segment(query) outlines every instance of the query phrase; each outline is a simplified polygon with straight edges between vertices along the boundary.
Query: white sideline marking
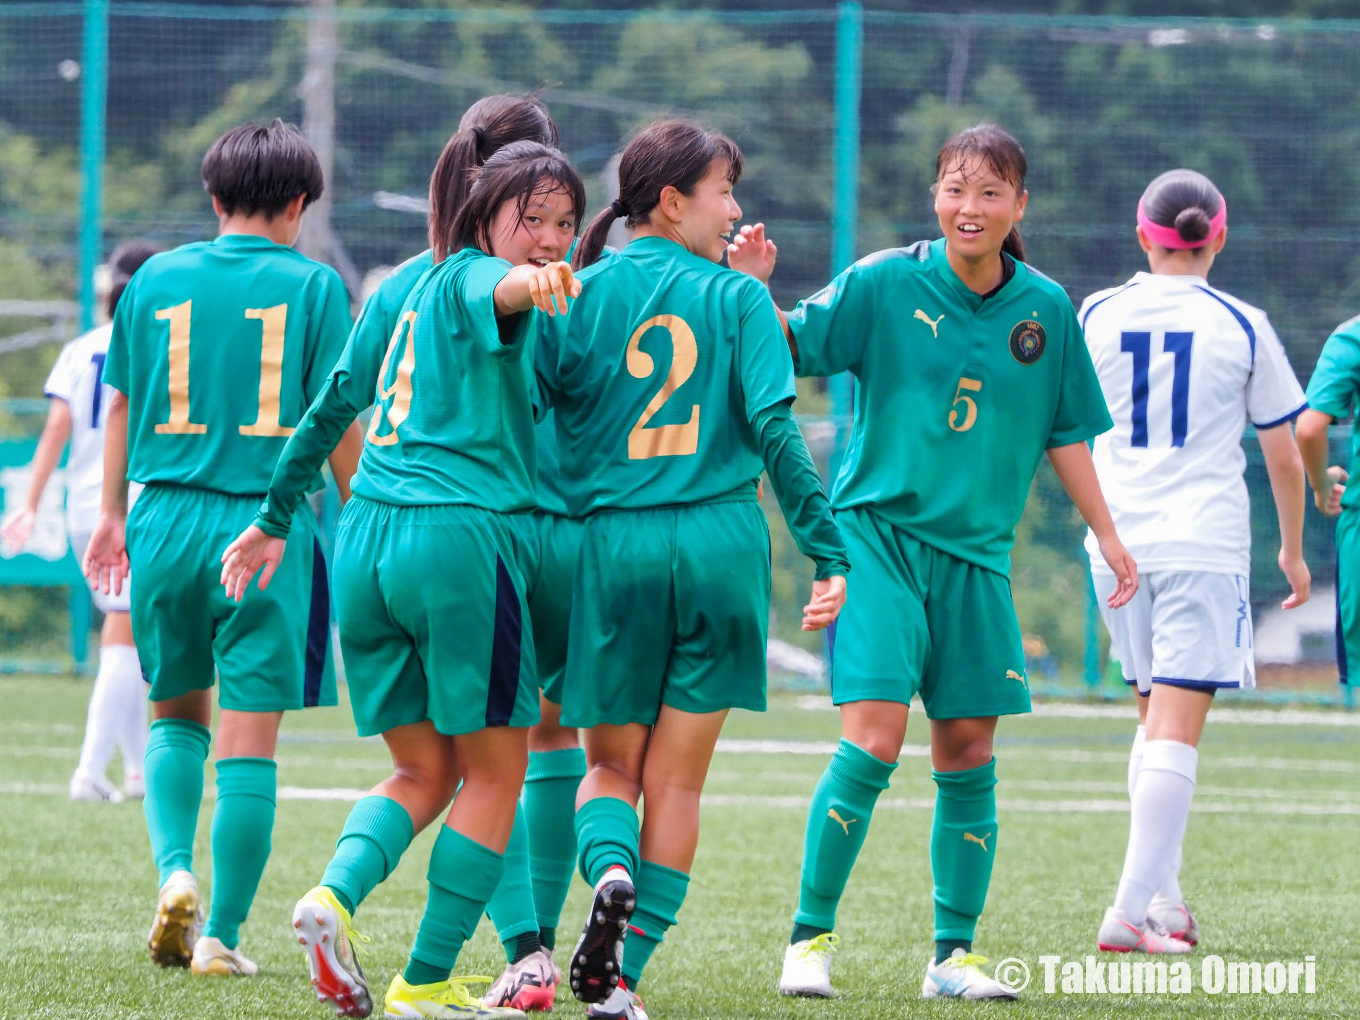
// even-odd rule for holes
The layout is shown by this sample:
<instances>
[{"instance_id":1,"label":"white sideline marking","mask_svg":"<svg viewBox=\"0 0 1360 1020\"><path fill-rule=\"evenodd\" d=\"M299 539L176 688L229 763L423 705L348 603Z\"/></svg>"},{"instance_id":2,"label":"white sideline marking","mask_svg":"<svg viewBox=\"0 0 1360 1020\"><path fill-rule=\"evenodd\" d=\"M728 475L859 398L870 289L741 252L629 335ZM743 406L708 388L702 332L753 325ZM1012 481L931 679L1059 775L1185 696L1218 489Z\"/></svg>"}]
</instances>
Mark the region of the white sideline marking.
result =
<instances>
[{"instance_id":1,"label":"white sideline marking","mask_svg":"<svg viewBox=\"0 0 1360 1020\"><path fill-rule=\"evenodd\" d=\"M1273 726L1314 725L1344 727L1360 727L1360 714L1339 710L1306 711L1295 709L1247 708L1215 706L1209 714L1210 723ZM1126 704L1088 705L1063 702L1036 702L1031 713L1009 717L1018 720L1031 718L1111 719L1133 721L1137 719L1137 711L1130 695ZM836 711L828 695L801 695L795 701L796 708L812 711ZM922 711L920 701L914 701L911 706L914 712ZM1224 697L1231 697L1231 692L1225 692Z\"/></svg>"},{"instance_id":2,"label":"white sideline marking","mask_svg":"<svg viewBox=\"0 0 1360 1020\"><path fill-rule=\"evenodd\" d=\"M1285 816L1360 816L1360 804L1254 803L1250 797L1234 802L1198 801L1192 810L1201 813L1230 814L1265 814ZM1128 799L1068 800L1044 800L1012 799L1004 797L999 800L999 810L1015 813L1128 813ZM701 804L708 807L767 807L806 810L810 802L809 797L714 794L704 794ZM282 800L313 802L355 802L368 794L366 789L278 787L277 796ZM67 796L67 787L58 784L13 782L0 784L0 794ZM877 800L877 808L895 810L934 810L934 798L900 798L884 797ZM214 791L205 788L205 799L213 799Z\"/></svg>"}]
</instances>

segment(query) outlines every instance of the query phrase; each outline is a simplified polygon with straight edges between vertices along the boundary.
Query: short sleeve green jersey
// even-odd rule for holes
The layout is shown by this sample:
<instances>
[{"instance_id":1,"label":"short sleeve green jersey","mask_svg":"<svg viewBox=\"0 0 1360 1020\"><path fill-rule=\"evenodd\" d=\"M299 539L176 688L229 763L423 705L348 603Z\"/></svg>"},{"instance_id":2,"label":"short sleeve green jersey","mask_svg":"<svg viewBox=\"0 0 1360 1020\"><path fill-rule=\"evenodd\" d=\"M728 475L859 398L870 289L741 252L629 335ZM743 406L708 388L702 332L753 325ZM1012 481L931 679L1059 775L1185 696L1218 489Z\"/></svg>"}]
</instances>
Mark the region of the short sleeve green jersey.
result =
<instances>
[{"instance_id":1,"label":"short sleeve green jersey","mask_svg":"<svg viewBox=\"0 0 1360 1020\"><path fill-rule=\"evenodd\" d=\"M375 394L375 408L353 487L355 493L378 501L400 504L467 504L505 513L535 507L533 414L524 360L530 315L496 318L494 289L511 269L510 263L468 247L426 270L407 297L381 363Z\"/></svg>"},{"instance_id":2,"label":"short sleeve green jersey","mask_svg":"<svg viewBox=\"0 0 1360 1020\"><path fill-rule=\"evenodd\" d=\"M1360 316L1339 325L1325 343L1306 390L1307 407L1328 415L1335 419L1345 419L1353 413L1360 390ZM1360 470L1360 429L1352 428L1349 473L1355 478ZM1348 510L1360 505L1360 483L1347 486L1341 505Z\"/></svg>"},{"instance_id":3,"label":"short sleeve green jersey","mask_svg":"<svg viewBox=\"0 0 1360 1020\"><path fill-rule=\"evenodd\" d=\"M856 377L853 430L831 495L834 508L869 506L895 526L954 557L1006 574L1015 533L1038 462L1047 449L1087 441L1113 426L1070 300L1059 285L1021 262L1014 263L1014 275L988 298L969 290L947 264L944 239L878 252L856 263L789 315L800 375L820 376L849 371Z\"/></svg>"},{"instance_id":4,"label":"short sleeve green jersey","mask_svg":"<svg viewBox=\"0 0 1360 1020\"><path fill-rule=\"evenodd\" d=\"M752 278L717 265L666 239L643 236L581 272L582 292L566 316L539 316L535 362L541 386L556 414L562 490L573 517L608 508L636 509L752 496L763 465L751 423L759 412L795 396L791 358L766 288Z\"/></svg>"},{"instance_id":5,"label":"short sleeve green jersey","mask_svg":"<svg viewBox=\"0 0 1360 1020\"><path fill-rule=\"evenodd\" d=\"M129 479L145 483L166 483L244 495L264 494L283 445L325 381L342 350L351 324L348 299L340 276L329 267L258 235L230 234L156 255L138 270L118 303L103 380L128 396Z\"/></svg>"}]
</instances>

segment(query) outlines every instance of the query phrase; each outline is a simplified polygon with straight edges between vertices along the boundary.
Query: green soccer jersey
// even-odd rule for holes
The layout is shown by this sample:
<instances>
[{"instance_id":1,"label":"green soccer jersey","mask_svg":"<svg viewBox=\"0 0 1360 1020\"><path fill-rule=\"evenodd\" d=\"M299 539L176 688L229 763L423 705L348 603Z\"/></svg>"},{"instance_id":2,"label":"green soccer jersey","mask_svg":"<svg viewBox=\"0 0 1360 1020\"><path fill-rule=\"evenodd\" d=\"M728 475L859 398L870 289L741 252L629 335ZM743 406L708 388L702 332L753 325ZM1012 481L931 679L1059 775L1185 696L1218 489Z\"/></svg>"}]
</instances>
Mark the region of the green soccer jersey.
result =
<instances>
[{"instance_id":1,"label":"green soccer jersey","mask_svg":"<svg viewBox=\"0 0 1360 1020\"><path fill-rule=\"evenodd\" d=\"M432 251L428 249L398 266L379 286L367 301L355 326L351 342L356 355L348 362L356 380L368 381L367 399L354 413L372 405L377 375L383 355L399 320L404 303L423 273L434 265ZM537 463L537 495L540 508L554 514L565 515L567 511L560 487L557 468L555 425L550 411L548 417L536 427ZM526 369L532 373L532 358L524 358ZM574 241L567 258L576 246ZM371 370L365 375L364 368Z\"/></svg>"},{"instance_id":2,"label":"green soccer jersey","mask_svg":"<svg viewBox=\"0 0 1360 1020\"><path fill-rule=\"evenodd\" d=\"M766 289L752 278L717 265L666 239L643 236L581 272L582 291L567 316L539 316L535 363L541 385L556 414L562 488L569 512L576 517L607 508L639 509L753 495L763 464L751 423L761 411L795 397L792 366L780 325Z\"/></svg>"},{"instance_id":3,"label":"green soccer jersey","mask_svg":"<svg viewBox=\"0 0 1360 1020\"><path fill-rule=\"evenodd\" d=\"M348 297L336 271L258 235L230 234L154 256L136 273L118 304L102 380L128 396L128 477L136 482L173 484L241 495L264 494L280 451L336 363L351 325Z\"/></svg>"},{"instance_id":4,"label":"green soccer jersey","mask_svg":"<svg viewBox=\"0 0 1360 1020\"><path fill-rule=\"evenodd\" d=\"M836 509L866 505L918 540L985 569L1008 574L1010 549L1035 471L1045 450L1088 440L1113 426L1071 302L1058 284L1022 263L1014 263L1014 275L987 299L969 290L947 264L944 239L878 252L859 261L789 314L800 375L821 376L850 371L856 378L853 431L831 497Z\"/></svg>"},{"instance_id":5,"label":"green soccer jersey","mask_svg":"<svg viewBox=\"0 0 1360 1020\"><path fill-rule=\"evenodd\" d=\"M1306 399L1308 408L1341 420L1350 416L1360 395L1360 316L1339 325L1326 342L1307 386ZM1354 479L1360 471L1360 427L1351 431L1349 474ZM1341 502L1342 508L1351 509L1360 505L1360 483L1348 484Z\"/></svg>"},{"instance_id":6,"label":"green soccer jersey","mask_svg":"<svg viewBox=\"0 0 1360 1020\"><path fill-rule=\"evenodd\" d=\"M523 314L497 319L493 291L513 266L473 248L465 248L424 273L408 295L380 366L375 393L375 408L353 486L354 493L381 502L410 505L467 504L502 512L526 510L535 507L533 415L528 374L523 363L531 316Z\"/></svg>"}]
</instances>

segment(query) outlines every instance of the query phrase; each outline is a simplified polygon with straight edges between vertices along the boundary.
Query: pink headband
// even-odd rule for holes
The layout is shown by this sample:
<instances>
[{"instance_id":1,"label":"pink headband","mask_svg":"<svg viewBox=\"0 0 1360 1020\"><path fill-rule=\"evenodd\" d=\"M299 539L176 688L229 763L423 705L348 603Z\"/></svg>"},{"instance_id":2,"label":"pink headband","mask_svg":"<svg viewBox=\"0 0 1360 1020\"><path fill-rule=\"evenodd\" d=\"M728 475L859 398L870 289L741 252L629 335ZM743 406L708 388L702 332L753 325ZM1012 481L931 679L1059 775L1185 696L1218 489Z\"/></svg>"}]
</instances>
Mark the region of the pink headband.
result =
<instances>
[{"instance_id":1,"label":"pink headband","mask_svg":"<svg viewBox=\"0 0 1360 1020\"><path fill-rule=\"evenodd\" d=\"M1170 227L1154 223L1146 214L1140 197L1137 213L1137 222L1150 242L1169 249L1193 249L1202 247L1212 242L1225 228L1227 219L1226 200L1222 200L1219 212L1212 217L1208 234L1204 239L1197 241L1188 241L1182 238L1174 226Z\"/></svg>"}]
</instances>

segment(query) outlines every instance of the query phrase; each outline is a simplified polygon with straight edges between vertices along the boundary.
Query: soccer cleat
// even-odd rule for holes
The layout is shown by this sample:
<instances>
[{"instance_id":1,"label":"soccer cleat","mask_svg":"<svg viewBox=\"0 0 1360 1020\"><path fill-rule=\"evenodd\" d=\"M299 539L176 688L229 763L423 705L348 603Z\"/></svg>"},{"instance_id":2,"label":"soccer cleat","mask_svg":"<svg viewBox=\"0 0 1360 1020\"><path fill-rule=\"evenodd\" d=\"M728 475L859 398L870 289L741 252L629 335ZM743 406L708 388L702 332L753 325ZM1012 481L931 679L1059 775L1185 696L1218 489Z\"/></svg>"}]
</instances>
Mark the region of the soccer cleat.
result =
<instances>
[{"instance_id":1,"label":"soccer cleat","mask_svg":"<svg viewBox=\"0 0 1360 1020\"><path fill-rule=\"evenodd\" d=\"M148 937L148 945L153 961L161 966L190 967L203 918L198 887L195 878L190 872L181 870L173 873L160 890L154 921Z\"/></svg>"},{"instance_id":2,"label":"soccer cleat","mask_svg":"<svg viewBox=\"0 0 1360 1020\"><path fill-rule=\"evenodd\" d=\"M124 777L122 793L124 799L145 799L145 782L143 773L125 773Z\"/></svg>"},{"instance_id":3,"label":"soccer cleat","mask_svg":"<svg viewBox=\"0 0 1360 1020\"><path fill-rule=\"evenodd\" d=\"M1118 907L1109 907L1106 912L1097 937L1098 948L1103 951L1114 952L1141 952L1151 954L1187 954L1191 948L1189 943L1172 937L1150 920L1146 920L1141 926L1132 924Z\"/></svg>"},{"instance_id":4,"label":"soccer cleat","mask_svg":"<svg viewBox=\"0 0 1360 1020\"><path fill-rule=\"evenodd\" d=\"M78 772L72 776L69 786L69 797L72 801L87 802L121 803L124 799L124 794L119 791L103 777L92 777Z\"/></svg>"},{"instance_id":5,"label":"soccer cleat","mask_svg":"<svg viewBox=\"0 0 1360 1020\"><path fill-rule=\"evenodd\" d=\"M1184 902L1179 903L1165 898L1155 897L1149 905L1148 914L1149 921L1155 930L1163 929L1173 938L1184 942L1191 946L1197 945L1200 933L1197 921Z\"/></svg>"},{"instance_id":6,"label":"soccer cleat","mask_svg":"<svg viewBox=\"0 0 1360 1020\"><path fill-rule=\"evenodd\" d=\"M452 977L447 981L421 985L409 985L401 974L397 974L389 987L384 1000L384 1016L390 1020L414 1020L419 1017L434 1020L524 1020L526 1014L518 1009L488 1006L471 996L466 987L466 983L491 981L489 977Z\"/></svg>"},{"instance_id":7,"label":"soccer cleat","mask_svg":"<svg viewBox=\"0 0 1360 1020\"><path fill-rule=\"evenodd\" d=\"M486 1006L503 1006L525 1011L551 1011L561 973L550 953L542 949L508 966L482 999Z\"/></svg>"},{"instance_id":8,"label":"soccer cleat","mask_svg":"<svg viewBox=\"0 0 1360 1020\"><path fill-rule=\"evenodd\" d=\"M636 893L631 879L623 868L615 867L609 869L596 885L590 913L581 936L572 952L569 969L571 989L578 1000L588 1003L605 1003L620 981L625 939L630 919L636 905Z\"/></svg>"},{"instance_id":9,"label":"soccer cleat","mask_svg":"<svg viewBox=\"0 0 1360 1020\"><path fill-rule=\"evenodd\" d=\"M648 1020L648 1016L639 997L626 986L626 982L620 981L608 998L602 1003L587 1005L586 1016L590 1020Z\"/></svg>"},{"instance_id":10,"label":"soccer cleat","mask_svg":"<svg viewBox=\"0 0 1360 1020\"><path fill-rule=\"evenodd\" d=\"M788 996L831 997L833 993L830 980L831 955L840 940L834 933L827 932L808 940L802 940L787 947L779 986L780 994Z\"/></svg>"},{"instance_id":11,"label":"soccer cleat","mask_svg":"<svg viewBox=\"0 0 1360 1020\"><path fill-rule=\"evenodd\" d=\"M984 974L980 968L988 959L957 947L948 958L938 963L932 958L923 981L922 996L927 999L947 997L977 1000L984 999L1018 999L1018 993L1013 989Z\"/></svg>"},{"instance_id":12,"label":"soccer cleat","mask_svg":"<svg viewBox=\"0 0 1360 1020\"><path fill-rule=\"evenodd\" d=\"M190 972L198 976L228 977L233 976L253 977L258 973L258 966L242 954L238 948L227 948L217 937L205 936L198 939L193 950Z\"/></svg>"},{"instance_id":13,"label":"soccer cleat","mask_svg":"<svg viewBox=\"0 0 1360 1020\"><path fill-rule=\"evenodd\" d=\"M307 954L312 986L316 989L318 1001L329 1002L340 1016L366 1018L373 1010L370 989L357 958L354 943L369 941L355 930L350 915L328 887L318 885L298 901L292 916L292 923L299 943Z\"/></svg>"}]
</instances>

